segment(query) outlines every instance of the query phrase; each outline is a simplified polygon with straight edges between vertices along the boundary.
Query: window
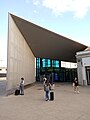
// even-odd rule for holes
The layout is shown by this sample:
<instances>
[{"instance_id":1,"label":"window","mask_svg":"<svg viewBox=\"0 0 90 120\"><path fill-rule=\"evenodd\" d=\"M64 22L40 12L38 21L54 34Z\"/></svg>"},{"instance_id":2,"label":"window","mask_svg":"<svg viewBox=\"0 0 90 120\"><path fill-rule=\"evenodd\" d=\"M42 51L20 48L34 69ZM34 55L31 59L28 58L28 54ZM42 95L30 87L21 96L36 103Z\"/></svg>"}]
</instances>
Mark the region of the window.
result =
<instances>
[{"instance_id":1,"label":"window","mask_svg":"<svg viewBox=\"0 0 90 120\"><path fill-rule=\"evenodd\" d=\"M42 59L42 67L51 67L51 63L50 59Z\"/></svg>"},{"instance_id":2,"label":"window","mask_svg":"<svg viewBox=\"0 0 90 120\"><path fill-rule=\"evenodd\" d=\"M52 60L52 67L59 67L59 61L57 60Z\"/></svg>"},{"instance_id":3,"label":"window","mask_svg":"<svg viewBox=\"0 0 90 120\"><path fill-rule=\"evenodd\" d=\"M40 58L36 58L37 60L36 59L37 63L37 68L40 68Z\"/></svg>"}]
</instances>

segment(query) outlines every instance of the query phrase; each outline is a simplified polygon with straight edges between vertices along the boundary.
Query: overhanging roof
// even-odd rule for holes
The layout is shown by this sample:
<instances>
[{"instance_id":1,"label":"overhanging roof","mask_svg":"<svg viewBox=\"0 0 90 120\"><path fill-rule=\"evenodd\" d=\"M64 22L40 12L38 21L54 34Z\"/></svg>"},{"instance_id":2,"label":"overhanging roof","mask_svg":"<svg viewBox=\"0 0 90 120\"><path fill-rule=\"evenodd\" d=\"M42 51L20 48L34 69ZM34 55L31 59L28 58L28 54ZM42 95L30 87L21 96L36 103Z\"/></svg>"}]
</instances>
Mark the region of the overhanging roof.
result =
<instances>
[{"instance_id":1,"label":"overhanging roof","mask_svg":"<svg viewBox=\"0 0 90 120\"><path fill-rule=\"evenodd\" d=\"M76 60L75 56L76 52L82 51L83 50L87 48L88 47L84 45L74 41L70 39L63 36L62 36L50 31L43 28L34 24L23 19L14 15L10 14L13 19L15 22L18 28L27 42L30 48L35 56L36 57L45 58L58 59L63 61L76 62Z\"/></svg>"}]
</instances>

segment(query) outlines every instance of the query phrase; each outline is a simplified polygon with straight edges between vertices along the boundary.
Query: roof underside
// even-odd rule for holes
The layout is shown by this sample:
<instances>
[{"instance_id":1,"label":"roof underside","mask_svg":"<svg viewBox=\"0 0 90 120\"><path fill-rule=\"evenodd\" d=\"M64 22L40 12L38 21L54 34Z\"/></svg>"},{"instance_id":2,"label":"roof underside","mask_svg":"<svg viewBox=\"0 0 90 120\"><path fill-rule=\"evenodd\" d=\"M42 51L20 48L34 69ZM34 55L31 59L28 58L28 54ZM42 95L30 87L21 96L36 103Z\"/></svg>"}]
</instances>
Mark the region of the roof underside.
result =
<instances>
[{"instance_id":1,"label":"roof underside","mask_svg":"<svg viewBox=\"0 0 90 120\"><path fill-rule=\"evenodd\" d=\"M83 50L87 48L88 47L84 45L74 41L62 36L45 29L32 23L25 20L14 15L10 14L15 22L18 28L27 42L30 48L35 56L35 57L44 58L58 59L64 61L72 62L76 62L76 58L75 57L76 52L78 52Z\"/></svg>"}]
</instances>

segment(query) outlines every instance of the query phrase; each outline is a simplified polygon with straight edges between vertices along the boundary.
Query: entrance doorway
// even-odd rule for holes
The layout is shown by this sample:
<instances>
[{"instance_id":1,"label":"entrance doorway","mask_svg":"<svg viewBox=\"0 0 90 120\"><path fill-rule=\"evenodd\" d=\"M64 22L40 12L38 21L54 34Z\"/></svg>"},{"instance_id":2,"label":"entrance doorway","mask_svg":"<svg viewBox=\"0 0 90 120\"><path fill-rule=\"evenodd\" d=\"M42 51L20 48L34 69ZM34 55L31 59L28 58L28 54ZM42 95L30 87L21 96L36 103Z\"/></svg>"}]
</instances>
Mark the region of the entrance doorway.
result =
<instances>
[{"instance_id":1,"label":"entrance doorway","mask_svg":"<svg viewBox=\"0 0 90 120\"><path fill-rule=\"evenodd\" d=\"M87 80L87 84L90 85L90 67L88 67L86 68Z\"/></svg>"},{"instance_id":2,"label":"entrance doorway","mask_svg":"<svg viewBox=\"0 0 90 120\"><path fill-rule=\"evenodd\" d=\"M75 68L65 68L61 67L61 61L57 60L46 59L42 58L36 58L36 81L38 81L38 82L43 80L43 76L45 76L51 81L52 80L54 82L73 82L74 79L77 75L77 69Z\"/></svg>"}]
</instances>

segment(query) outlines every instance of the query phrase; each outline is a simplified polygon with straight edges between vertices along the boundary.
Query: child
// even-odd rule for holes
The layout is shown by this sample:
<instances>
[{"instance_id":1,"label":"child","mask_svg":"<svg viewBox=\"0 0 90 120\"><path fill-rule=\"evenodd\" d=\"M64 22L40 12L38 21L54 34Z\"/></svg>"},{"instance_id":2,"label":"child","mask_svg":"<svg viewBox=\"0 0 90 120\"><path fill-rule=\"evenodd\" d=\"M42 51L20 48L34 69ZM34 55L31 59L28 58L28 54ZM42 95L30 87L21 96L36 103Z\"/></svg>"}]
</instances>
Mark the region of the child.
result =
<instances>
[{"instance_id":1,"label":"child","mask_svg":"<svg viewBox=\"0 0 90 120\"><path fill-rule=\"evenodd\" d=\"M75 79L73 83L74 91L76 93L80 93L79 90L79 84L77 78L75 76Z\"/></svg>"}]
</instances>

